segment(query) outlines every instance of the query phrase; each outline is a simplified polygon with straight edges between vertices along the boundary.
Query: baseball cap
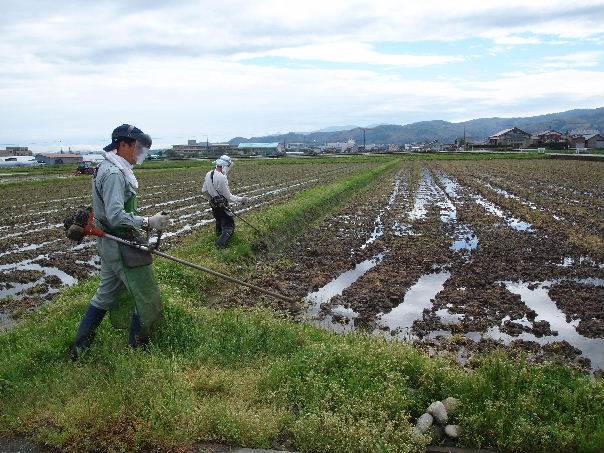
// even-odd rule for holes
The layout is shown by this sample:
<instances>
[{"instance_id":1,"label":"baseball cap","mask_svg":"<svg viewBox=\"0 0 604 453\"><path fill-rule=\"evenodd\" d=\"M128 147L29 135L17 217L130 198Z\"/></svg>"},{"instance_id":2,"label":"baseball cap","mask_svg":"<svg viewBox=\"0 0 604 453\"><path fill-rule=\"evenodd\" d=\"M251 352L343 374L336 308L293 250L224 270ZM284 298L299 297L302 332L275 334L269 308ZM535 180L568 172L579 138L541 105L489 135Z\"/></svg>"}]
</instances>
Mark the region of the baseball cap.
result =
<instances>
[{"instance_id":1,"label":"baseball cap","mask_svg":"<svg viewBox=\"0 0 604 453\"><path fill-rule=\"evenodd\" d=\"M117 145L120 138L129 138L138 140L143 146L147 148L151 148L152 141L151 137L147 134L143 133L140 129L132 125L124 124L119 126L113 130L111 137L112 140L110 144L103 148L105 151L109 151L117 149Z\"/></svg>"}]
</instances>

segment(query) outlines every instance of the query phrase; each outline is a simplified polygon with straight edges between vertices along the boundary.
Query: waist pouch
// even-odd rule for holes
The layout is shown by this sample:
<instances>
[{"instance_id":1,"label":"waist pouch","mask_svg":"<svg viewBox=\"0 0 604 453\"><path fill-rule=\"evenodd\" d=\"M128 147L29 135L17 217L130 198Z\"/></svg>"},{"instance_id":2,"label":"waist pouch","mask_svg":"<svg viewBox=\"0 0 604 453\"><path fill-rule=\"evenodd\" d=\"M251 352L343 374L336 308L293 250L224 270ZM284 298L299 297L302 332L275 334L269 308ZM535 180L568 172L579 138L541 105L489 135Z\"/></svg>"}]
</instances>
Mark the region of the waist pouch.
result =
<instances>
[{"instance_id":1,"label":"waist pouch","mask_svg":"<svg viewBox=\"0 0 604 453\"><path fill-rule=\"evenodd\" d=\"M226 209L228 206L228 201L225 197L221 195L216 195L218 196L211 197L210 200L210 205L212 208L219 209Z\"/></svg>"},{"instance_id":2,"label":"waist pouch","mask_svg":"<svg viewBox=\"0 0 604 453\"><path fill-rule=\"evenodd\" d=\"M133 268L150 265L153 261L151 253L140 249L123 244L118 242L118 246L123 263L126 267ZM133 243L141 244L144 241L141 233L131 229L123 229L117 230L108 228L101 222L99 222L104 231L115 236Z\"/></svg>"},{"instance_id":3,"label":"waist pouch","mask_svg":"<svg viewBox=\"0 0 604 453\"><path fill-rule=\"evenodd\" d=\"M124 244L118 243L121 256L123 262L126 267L133 268L144 266L151 265L153 261L152 255L150 252L146 251L133 247Z\"/></svg>"}]
</instances>

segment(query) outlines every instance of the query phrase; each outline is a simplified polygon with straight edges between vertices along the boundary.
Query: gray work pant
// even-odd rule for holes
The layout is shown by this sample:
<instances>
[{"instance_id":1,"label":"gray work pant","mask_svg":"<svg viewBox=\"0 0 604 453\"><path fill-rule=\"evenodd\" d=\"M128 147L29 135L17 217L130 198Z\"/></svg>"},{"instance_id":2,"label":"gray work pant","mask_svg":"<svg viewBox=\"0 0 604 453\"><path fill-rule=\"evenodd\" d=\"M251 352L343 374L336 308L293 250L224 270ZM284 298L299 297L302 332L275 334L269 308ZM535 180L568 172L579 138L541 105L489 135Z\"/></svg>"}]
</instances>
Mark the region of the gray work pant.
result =
<instances>
[{"instance_id":1,"label":"gray work pant","mask_svg":"<svg viewBox=\"0 0 604 453\"><path fill-rule=\"evenodd\" d=\"M97 308L105 310L110 310L119 299L120 294L126 287L126 278L121 261L109 261L101 257L100 284L90 303Z\"/></svg>"}]
</instances>

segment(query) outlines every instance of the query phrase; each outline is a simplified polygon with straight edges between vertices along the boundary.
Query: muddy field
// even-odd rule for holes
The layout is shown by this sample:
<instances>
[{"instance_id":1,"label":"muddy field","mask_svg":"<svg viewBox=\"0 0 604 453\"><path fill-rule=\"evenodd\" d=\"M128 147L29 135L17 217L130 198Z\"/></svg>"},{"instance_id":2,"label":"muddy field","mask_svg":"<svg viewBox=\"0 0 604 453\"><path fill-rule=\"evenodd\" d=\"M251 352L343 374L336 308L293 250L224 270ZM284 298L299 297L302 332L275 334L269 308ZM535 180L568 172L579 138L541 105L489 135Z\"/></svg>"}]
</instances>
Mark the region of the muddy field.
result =
<instances>
[{"instance_id":1,"label":"muddy field","mask_svg":"<svg viewBox=\"0 0 604 453\"><path fill-rule=\"evenodd\" d=\"M429 162L403 162L397 171L382 178L376 185L324 222L317 224L286 251L286 259L265 263L256 277L256 282L304 299L307 305L292 310L299 316L339 331L358 329L392 338L410 339L435 355L449 355L470 367L474 353L504 346L514 354L525 353L533 361L558 360L593 372L604 369L604 185L602 163L550 161L435 161Z\"/></svg>"},{"instance_id":2,"label":"muddy field","mask_svg":"<svg viewBox=\"0 0 604 453\"><path fill-rule=\"evenodd\" d=\"M601 162L531 161L405 161L328 217L313 225L276 259L274 255L261 257L252 279L259 284L304 300L302 306L281 306L267 299L264 303L341 332L357 329L390 338L411 340L435 355L448 355L471 367L473 354L505 345L513 354L525 353L534 361L558 360L593 372L604 369L604 186ZM92 239L76 246L63 238L62 220L71 207L89 203L90 179L82 177L3 187L0 228L0 329L9 326L13 319L51 299L62 286L74 284L98 271L99 262ZM204 169L147 170L140 173L140 203L143 214L152 214L163 208L169 210L175 222L165 236L165 249L196 229L212 223L211 214L199 194ZM252 197L251 210L281 202L299 191L349 173L366 164L347 163L318 166L310 164L237 166L231 177L232 191ZM259 303L239 288L228 297L213 299L220 306Z\"/></svg>"},{"instance_id":3,"label":"muddy field","mask_svg":"<svg viewBox=\"0 0 604 453\"><path fill-rule=\"evenodd\" d=\"M73 285L98 271L100 263L93 240L88 239L78 246L64 238L63 220L74 207L90 204L91 179L87 176L75 177L64 177L12 185L3 186L0 204L0 329L8 328L12 321L49 300L65 285ZM192 168L161 170L145 170L138 173L140 187L139 206L143 215L151 215L161 210L169 211L174 224L161 236L164 250L191 232L214 221L207 203L201 196L202 179L208 169ZM330 179L342 177L364 165L346 162L319 166L308 164L263 165L258 163L244 162L234 168L230 176L232 193L249 196L252 200L250 205L238 210L239 213L260 208L269 204L281 202L298 192Z\"/></svg>"}]
</instances>

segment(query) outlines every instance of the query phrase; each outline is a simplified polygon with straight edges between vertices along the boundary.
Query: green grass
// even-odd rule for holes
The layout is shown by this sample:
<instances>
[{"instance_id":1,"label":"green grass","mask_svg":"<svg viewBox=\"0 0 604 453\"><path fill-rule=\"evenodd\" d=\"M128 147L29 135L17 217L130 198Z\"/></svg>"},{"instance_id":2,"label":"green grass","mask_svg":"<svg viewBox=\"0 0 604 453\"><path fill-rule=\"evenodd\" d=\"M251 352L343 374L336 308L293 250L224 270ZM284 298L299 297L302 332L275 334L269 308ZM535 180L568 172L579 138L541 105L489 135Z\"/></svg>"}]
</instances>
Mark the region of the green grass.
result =
<instances>
[{"instance_id":1,"label":"green grass","mask_svg":"<svg viewBox=\"0 0 604 453\"><path fill-rule=\"evenodd\" d=\"M600 452L604 446L604 383L558 365L533 366L499 352L484 357L470 373L446 358L431 358L408 344L357 334L344 336L294 322L268 309L210 309L202 302L217 291L216 281L166 261L155 262L165 304L165 319L148 351L132 351L127 345L126 332L116 330L104 321L92 349L77 363L70 362L66 355L78 323L99 281L95 278L64 291L55 301L8 333L0 334L0 436L22 435L39 442L70 451L182 450L202 440L254 447L290 446L301 452L401 452L422 451L427 439L413 435L411 425L431 401L454 395L463 401L457 420L463 427L462 445L514 452ZM379 174L396 170L395 161L298 194L290 200L249 217L266 231L290 237L301 224L319 220L355 191L369 188ZM253 263L254 249L260 245L257 234L241 225L232 247L223 253L213 249L214 235L208 230L200 231L174 250L174 254L237 274L239 268Z\"/></svg>"},{"instance_id":2,"label":"green grass","mask_svg":"<svg viewBox=\"0 0 604 453\"><path fill-rule=\"evenodd\" d=\"M0 167L0 172L9 174L16 176L25 176L58 175L68 173L73 173L77 168L77 164L63 164L61 165L46 165L31 167Z\"/></svg>"},{"instance_id":3,"label":"green grass","mask_svg":"<svg viewBox=\"0 0 604 453\"><path fill-rule=\"evenodd\" d=\"M577 154L575 149L565 149L561 150L546 150L545 153L552 154L573 154L573 155ZM588 150L580 150L580 151L579 155L584 154L596 154L603 155L604 153L604 149L590 149Z\"/></svg>"}]
</instances>

